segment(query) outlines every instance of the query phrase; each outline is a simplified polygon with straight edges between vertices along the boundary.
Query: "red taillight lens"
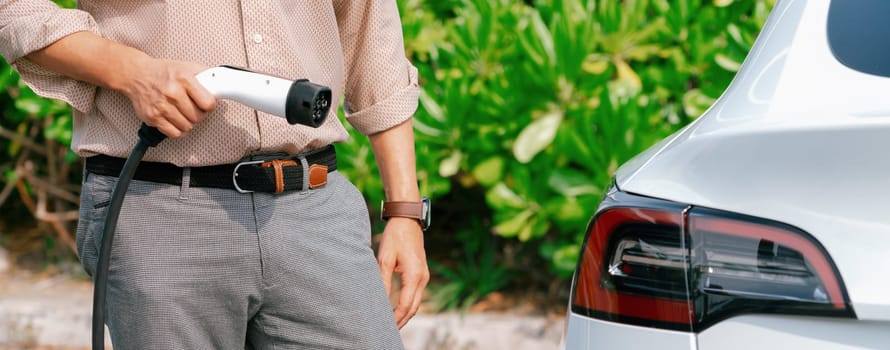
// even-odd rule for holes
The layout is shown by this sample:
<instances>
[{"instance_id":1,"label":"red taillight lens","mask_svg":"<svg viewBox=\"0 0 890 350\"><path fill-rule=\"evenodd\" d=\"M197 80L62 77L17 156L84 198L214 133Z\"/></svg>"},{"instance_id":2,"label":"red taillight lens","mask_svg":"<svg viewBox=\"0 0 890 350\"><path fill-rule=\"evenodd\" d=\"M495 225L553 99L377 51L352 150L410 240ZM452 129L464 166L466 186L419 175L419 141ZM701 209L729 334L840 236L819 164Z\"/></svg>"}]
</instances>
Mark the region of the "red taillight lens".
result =
<instances>
[{"instance_id":1,"label":"red taillight lens","mask_svg":"<svg viewBox=\"0 0 890 350\"><path fill-rule=\"evenodd\" d=\"M671 210L644 208L612 208L601 212L593 224L586 242L577 275L574 307L584 308L592 317L629 323L654 322L665 328L689 330L692 318L685 279L688 254L682 245L682 208Z\"/></svg>"},{"instance_id":2,"label":"red taillight lens","mask_svg":"<svg viewBox=\"0 0 890 350\"><path fill-rule=\"evenodd\" d=\"M575 277L572 304L573 312L596 318L624 323L685 331L699 331L725 318L744 313L780 313L854 317L836 269L819 243L808 234L796 228L767 220L614 192L604 202L602 208L591 225Z\"/></svg>"}]
</instances>

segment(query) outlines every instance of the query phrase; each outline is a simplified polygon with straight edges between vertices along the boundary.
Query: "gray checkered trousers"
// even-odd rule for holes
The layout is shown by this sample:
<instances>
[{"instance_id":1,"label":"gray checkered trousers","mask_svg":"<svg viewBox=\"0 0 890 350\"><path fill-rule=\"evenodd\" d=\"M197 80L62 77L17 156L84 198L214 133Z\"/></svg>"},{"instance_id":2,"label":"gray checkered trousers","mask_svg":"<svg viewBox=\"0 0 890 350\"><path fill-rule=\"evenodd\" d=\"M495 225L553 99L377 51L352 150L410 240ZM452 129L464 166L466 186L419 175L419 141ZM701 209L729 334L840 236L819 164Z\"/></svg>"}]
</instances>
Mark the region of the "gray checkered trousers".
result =
<instances>
[{"instance_id":1,"label":"gray checkered trousers","mask_svg":"<svg viewBox=\"0 0 890 350\"><path fill-rule=\"evenodd\" d=\"M260 193L243 194L233 190L188 187L187 171L182 186L134 180L131 184L119 219L111 258L108 285L107 321L114 349L402 349L402 343L371 246L369 215L361 193L341 174L335 171L328 174L328 185L319 188L278 194ZM77 234L78 253L87 272L93 275L108 203L116 178L87 173L84 180Z\"/></svg>"}]
</instances>

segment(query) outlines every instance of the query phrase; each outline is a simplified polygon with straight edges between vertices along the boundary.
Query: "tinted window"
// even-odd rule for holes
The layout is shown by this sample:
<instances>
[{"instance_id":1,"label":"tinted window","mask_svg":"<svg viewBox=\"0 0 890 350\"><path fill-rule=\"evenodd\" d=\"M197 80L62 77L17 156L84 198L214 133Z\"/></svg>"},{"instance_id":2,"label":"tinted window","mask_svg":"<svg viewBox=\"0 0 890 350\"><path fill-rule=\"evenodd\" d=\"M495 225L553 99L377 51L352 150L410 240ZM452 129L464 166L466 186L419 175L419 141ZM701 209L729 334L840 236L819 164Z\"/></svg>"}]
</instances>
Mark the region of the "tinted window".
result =
<instances>
[{"instance_id":1,"label":"tinted window","mask_svg":"<svg viewBox=\"0 0 890 350\"><path fill-rule=\"evenodd\" d=\"M828 36L829 44L834 55L841 63L853 69L866 73L890 77L890 0L836 0L831 2L828 17Z\"/></svg>"}]
</instances>

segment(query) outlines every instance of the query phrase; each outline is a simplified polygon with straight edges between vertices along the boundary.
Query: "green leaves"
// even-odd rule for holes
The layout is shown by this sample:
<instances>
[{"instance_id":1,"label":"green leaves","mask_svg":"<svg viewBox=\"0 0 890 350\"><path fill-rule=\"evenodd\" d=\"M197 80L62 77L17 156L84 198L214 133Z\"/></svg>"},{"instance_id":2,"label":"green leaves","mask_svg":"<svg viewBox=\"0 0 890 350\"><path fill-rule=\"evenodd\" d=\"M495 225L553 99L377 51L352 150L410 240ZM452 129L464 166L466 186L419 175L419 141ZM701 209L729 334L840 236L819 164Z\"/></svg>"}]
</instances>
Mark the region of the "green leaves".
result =
<instances>
[{"instance_id":1,"label":"green leaves","mask_svg":"<svg viewBox=\"0 0 890 350\"><path fill-rule=\"evenodd\" d=\"M456 175L460 169L460 165L463 155L460 151L453 151L451 155L441 161L439 168L439 175L442 177L450 177Z\"/></svg>"},{"instance_id":2,"label":"green leaves","mask_svg":"<svg viewBox=\"0 0 890 350\"><path fill-rule=\"evenodd\" d=\"M524 164L532 160L532 158L553 142L563 117L563 112L558 108L554 107L544 115L526 126L517 137L513 147L513 154L517 161Z\"/></svg>"},{"instance_id":3,"label":"green leaves","mask_svg":"<svg viewBox=\"0 0 890 350\"><path fill-rule=\"evenodd\" d=\"M497 184L489 190L487 192L486 197L487 203L495 209L522 209L526 207L526 201L505 184L501 182Z\"/></svg>"},{"instance_id":4,"label":"green leaves","mask_svg":"<svg viewBox=\"0 0 890 350\"><path fill-rule=\"evenodd\" d=\"M482 186L489 187L493 186L504 177L505 160L499 156L493 156L479 163L472 171L472 175Z\"/></svg>"},{"instance_id":5,"label":"green leaves","mask_svg":"<svg viewBox=\"0 0 890 350\"><path fill-rule=\"evenodd\" d=\"M464 312L476 302L488 294L502 288L508 283L511 273L499 259L494 237L478 230L478 221L473 221L468 225L466 230L459 232L458 236L466 241L477 243L463 245L462 258L448 264L434 261L429 262L430 269L444 278L446 282L441 285L434 285L430 287L431 292L430 302L436 311L461 307Z\"/></svg>"},{"instance_id":6,"label":"green leaves","mask_svg":"<svg viewBox=\"0 0 890 350\"><path fill-rule=\"evenodd\" d=\"M704 113L704 112L709 106L715 102L715 99L705 95L698 89L688 90L682 97L684 111L688 116L697 117Z\"/></svg>"},{"instance_id":7,"label":"green leaves","mask_svg":"<svg viewBox=\"0 0 890 350\"><path fill-rule=\"evenodd\" d=\"M3 117L0 122L4 128L18 131L19 135L25 136L28 125L34 123L42 126L42 137L50 139L66 147L70 145L72 134L72 113L70 107L62 101L44 98L39 96L26 85L19 77L18 73L8 64L0 59L0 95L0 104L3 108ZM15 157L21 149L21 145L16 142L10 142L6 154L10 157ZM70 159L68 163L73 163L77 159ZM4 159L0 162L12 161L9 159Z\"/></svg>"}]
</instances>

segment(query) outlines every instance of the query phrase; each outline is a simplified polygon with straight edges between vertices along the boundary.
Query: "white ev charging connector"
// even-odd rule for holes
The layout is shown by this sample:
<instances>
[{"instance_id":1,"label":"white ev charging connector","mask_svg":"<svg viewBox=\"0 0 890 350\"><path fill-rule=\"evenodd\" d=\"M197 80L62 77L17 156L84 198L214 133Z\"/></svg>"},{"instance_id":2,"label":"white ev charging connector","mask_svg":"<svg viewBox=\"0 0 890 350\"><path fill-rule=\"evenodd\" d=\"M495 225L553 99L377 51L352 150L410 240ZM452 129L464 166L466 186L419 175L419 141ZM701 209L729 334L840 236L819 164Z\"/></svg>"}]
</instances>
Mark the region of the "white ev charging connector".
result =
<instances>
[{"instance_id":1,"label":"white ev charging connector","mask_svg":"<svg viewBox=\"0 0 890 350\"><path fill-rule=\"evenodd\" d=\"M329 88L312 83L305 79L295 81L250 71L241 68L229 66L218 66L199 73L196 78L208 91L218 98L232 100L253 108L276 116L285 117L290 124L299 124L315 127L320 126L323 122L331 103L331 92Z\"/></svg>"}]
</instances>

